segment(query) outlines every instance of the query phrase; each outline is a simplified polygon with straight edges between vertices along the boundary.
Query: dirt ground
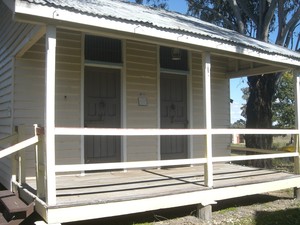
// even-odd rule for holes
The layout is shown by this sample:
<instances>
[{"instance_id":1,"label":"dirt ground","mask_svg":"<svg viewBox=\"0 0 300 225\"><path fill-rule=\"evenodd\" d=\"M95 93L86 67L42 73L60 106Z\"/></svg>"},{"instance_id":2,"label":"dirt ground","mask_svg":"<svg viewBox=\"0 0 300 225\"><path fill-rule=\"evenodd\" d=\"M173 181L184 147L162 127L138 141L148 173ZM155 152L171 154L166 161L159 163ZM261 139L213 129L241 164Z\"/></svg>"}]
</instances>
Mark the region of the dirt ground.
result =
<instances>
[{"instance_id":1,"label":"dirt ground","mask_svg":"<svg viewBox=\"0 0 300 225\"><path fill-rule=\"evenodd\" d=\"M218 203L213 209L212 221L201 221L195 217L191 211L191 215L169 220L163 220L152 224L155 225L255 225L275 225L273 224L282 225L293 225L300 224L300 200L294 199L293 190L285 190L281 191L269 193L261 195L257 195L223 201Z\"/></svg>"}]
</instances>

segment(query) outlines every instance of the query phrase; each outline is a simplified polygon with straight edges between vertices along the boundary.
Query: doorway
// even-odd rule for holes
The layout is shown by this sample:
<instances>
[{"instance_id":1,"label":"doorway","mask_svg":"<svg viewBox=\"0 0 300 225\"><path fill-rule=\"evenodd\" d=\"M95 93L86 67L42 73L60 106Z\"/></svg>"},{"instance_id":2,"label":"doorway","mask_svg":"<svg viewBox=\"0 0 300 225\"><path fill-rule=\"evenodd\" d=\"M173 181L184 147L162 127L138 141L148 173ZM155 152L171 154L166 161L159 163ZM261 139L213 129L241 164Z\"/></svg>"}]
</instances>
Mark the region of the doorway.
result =
<instances>
[{"instance_id":1,"label":"doorway","mask_svg":"<svg viewBox=\"0 0 300 225\"><path fill-rule=\"evenodd\" d=\"M120 70L116 69L110 69L95 67L85 67L84 86L84 123L87 128L121 128L121 96L120 92L121 88L120 81ZM85 156L85 163L94 163L117 162L121 161L121 136L85 136L84 142Z\"/></svg>"},{"instance_id":2,"label":"doorway","mask_svg":"<svg viewBox=\"0 0 300 225\"><path fill-rule=\"evenodd\" d=\"M187 76L183 75L171 74L162 73L160 79L160 106L161 128L178 129L183 129L188 127L187 112ZM187 158L188 154L188 141L187 136L181 136L161 136L161 160L172 159L180 159Z\"/></svg>"}]
</instances>

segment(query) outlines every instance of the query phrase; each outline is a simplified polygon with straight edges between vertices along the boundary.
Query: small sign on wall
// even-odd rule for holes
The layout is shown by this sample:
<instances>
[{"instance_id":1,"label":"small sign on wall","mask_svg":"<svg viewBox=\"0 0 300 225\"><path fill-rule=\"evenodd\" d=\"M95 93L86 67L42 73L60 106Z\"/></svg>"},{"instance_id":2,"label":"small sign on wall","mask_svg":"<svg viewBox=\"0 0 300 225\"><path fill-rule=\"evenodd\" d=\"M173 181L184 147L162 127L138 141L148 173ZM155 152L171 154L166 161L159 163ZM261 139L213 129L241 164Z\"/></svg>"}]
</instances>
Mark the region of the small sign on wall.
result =
<instances>
[{"instance_id":1,"label":"small sign on wall","mask_svg":"<svg viewBox=\"0 0 300 225\"><path fill-rule=\"evenodd\" d=\"M141 93L140 94L138 98L138 105L141 106L147 106L148 104L147 96L145 94Z\"/></svg>"}]
</instances>

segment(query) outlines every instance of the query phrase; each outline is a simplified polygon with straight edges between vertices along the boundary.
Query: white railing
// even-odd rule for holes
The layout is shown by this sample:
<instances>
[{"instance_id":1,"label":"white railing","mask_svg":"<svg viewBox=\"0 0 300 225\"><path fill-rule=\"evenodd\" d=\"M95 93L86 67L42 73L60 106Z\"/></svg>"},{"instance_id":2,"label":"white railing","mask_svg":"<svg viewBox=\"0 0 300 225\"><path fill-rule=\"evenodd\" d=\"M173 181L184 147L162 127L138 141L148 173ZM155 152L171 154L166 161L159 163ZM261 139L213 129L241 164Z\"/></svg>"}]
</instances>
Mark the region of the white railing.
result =
<instances>
[{"instance_id":1,"label":"white railing","mask_svg":"<svg viewBox=\"0 0 300 225\"><path fill-rule=\"evenodd\" d=\"M23 132L24 127L22 126L18 127L18 133L11 135L0 140L0 146L4 149L0 150L0 159L1 159L8 156L13 156L11 157L12 163L12 176L11 180L12 184L12 190L16 192L16 187L21 187L22 185L26 180L26 169L25 160L26 162L24 150L28 147L35 145L36 145L41 142L40 139L39 129L36 124L35 127L35 133L33 137L23 140L19 142L17 141L24 138L22 135L24 134L24 130ZM38 182L42 182L37 179L37 186L39 186ZM36 163L36 166L38 166L38 163ZM38 171L37 167L35 171Z\"/></svg>"},{"instance_id":2,"label":"white railing","mask_svg":"<svg viewBox=\"0 0 300 225\"><path fill-rule=\"evenodd\" d=\"M90 135L97 136L151 136L178 135L185 135L204 136L208 134L215 135L247 134L270 134L275 135L288 134L297 135L300 131L295 129L221 129L145 129L136 129L114 128L73 128L55 127L55 135L82 135L86 136ZM208 158L194 158L190 159L169 160L149 161L129 162L96 164L84 164L62 165L55 165L55 172L70 172L81 171L106 170L129 169L136 169L153 167L174 166L204 164L208 162ZM211 163L222 162L227 162L249 160L277 158L298 157L300 153L296 152L288 152L265 150L245 149L247 150L259 153L266 153L262 154L237 156L211 157Z\"/></svg>"},{"instance_id":3,"label":"white railing","mask_svg":"<svg viewBox=\"0 0 300 225\"><path fill-rule=\"evenodd\" d=\"M28 139L13 145L4 149L0 151L0 159L10 155L19 151L30 146L35 144L39 142L38 136L34 136L34 137Z\"/></svg>"},{"instance_id":4,"label":"white railing","mask_svg":"<svg viewBox=\"0 0 300 225\"><path fill-rule=\"evenodd\" d=\"M167 160L144 161L130 162L102 163L92 164L53 165L56 173L86 171L119 170L149 168L157 168L165 166L174 166L206 164L212 163L225 162L274 158L297 157L299 162L299 156L298 147L296 152L286 152L270 150L252 149L245 149L243 150L261 153L259 154L248 155L196 158L185 159ZM55 135L65 135L86 136L90 135L97 136L153 136L176 135L197 136L218 135L245 134L269 134L276 135L287 134L296 135L296 143L298 143L298 135L300 131L295 129L294 130L256 129L144 129L102 128L73 128L57 127L53 130ZM44 197L46 194L44 179L46 175L45 172L46 168L44 168L45 160L43 157L45 149L42 149L42 138L43 130L35 126L35 136L26 140L6 148L6 149L0 151L0 158L10 155L15 154L23 149L32 145L36 145L36 171L37 193L37 197ZM17 136L7 138L7 140L16 140ZM203 170L206 177L208 172L212 174L212 171ZM4 140L0 140L0 144L5 143Z\"/></svg>"}]
</instances>

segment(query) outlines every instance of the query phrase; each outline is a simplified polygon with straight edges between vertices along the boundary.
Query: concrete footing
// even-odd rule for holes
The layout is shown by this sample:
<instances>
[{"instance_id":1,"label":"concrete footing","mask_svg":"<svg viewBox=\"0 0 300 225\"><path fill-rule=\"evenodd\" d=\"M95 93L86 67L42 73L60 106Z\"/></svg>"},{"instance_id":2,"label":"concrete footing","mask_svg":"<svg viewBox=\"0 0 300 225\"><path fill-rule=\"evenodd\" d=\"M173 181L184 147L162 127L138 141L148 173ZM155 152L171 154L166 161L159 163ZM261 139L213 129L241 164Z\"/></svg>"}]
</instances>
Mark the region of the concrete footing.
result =
<instances>
[{"instance_id":1,"label":"concrete footing","mask_svg":"<svg viewBox=\"0 0 300 225\"><path fill-rule=\"evenodd\" d=\"M197 205L197 216L198 218L203 220L210 221L212 218L212 204L216 204L216 202L214 201L211 202L203 203Z\"/></svg>"},{"instance_id":2,"label":"concrete footing","mask_svg":"<svg viewBox=\"0 0 300 225\"><path fill-rule=\"evenodd\" d=\"M294 189L294 198L298 200L300 200L300 188L296 187Z\"/></svg>"}]
</instances>

